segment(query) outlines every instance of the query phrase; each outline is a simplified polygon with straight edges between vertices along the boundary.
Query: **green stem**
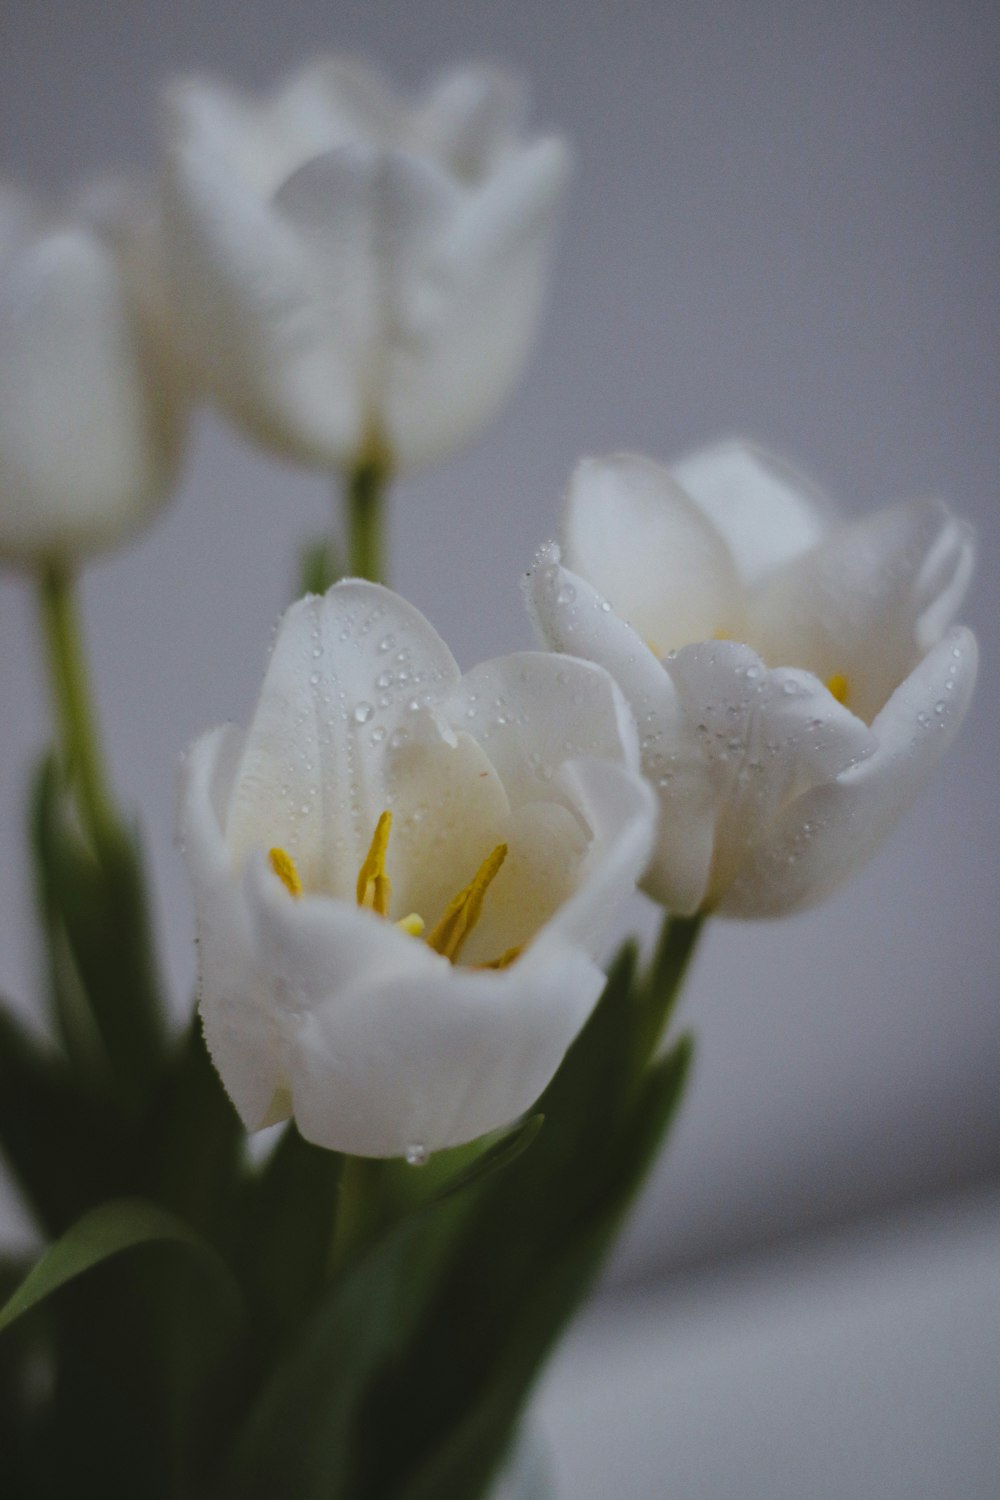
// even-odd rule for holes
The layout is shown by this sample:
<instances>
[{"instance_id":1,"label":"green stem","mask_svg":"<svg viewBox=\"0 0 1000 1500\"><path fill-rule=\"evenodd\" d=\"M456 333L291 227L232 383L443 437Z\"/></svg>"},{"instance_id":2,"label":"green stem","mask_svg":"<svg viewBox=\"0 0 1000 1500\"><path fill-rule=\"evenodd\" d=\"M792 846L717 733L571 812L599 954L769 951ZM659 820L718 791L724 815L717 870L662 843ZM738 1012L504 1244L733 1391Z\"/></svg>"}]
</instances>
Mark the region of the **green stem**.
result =
<instances>
[{"instance_id":1,"label":"green stem","mask_svg":"<svg viewBox=\"0 0 1000 1500\"><path fill-rule=\"evenodd\" d=\"M383 583L383 502L389 476L388 466L381 457L367 457L361 459L347 478L344 491L344 502L347 515L348 550L348 573L352 576Z\"/></svg>"},{"instance_id":2,"label":"green stem","mask_svg":"<svg viewBox=\"0 0 1000 1500\"><path fill-rule=\"evenodd\" d=\"M120 843L121 827L107 783L91 699L86 662L78 618L75 578L70 568L54 560L44 565L39 576L39 597L43 631L47 650L50 686L64 772L77 789L81 817L98 851Z\"/></svg>"}]
</instances>

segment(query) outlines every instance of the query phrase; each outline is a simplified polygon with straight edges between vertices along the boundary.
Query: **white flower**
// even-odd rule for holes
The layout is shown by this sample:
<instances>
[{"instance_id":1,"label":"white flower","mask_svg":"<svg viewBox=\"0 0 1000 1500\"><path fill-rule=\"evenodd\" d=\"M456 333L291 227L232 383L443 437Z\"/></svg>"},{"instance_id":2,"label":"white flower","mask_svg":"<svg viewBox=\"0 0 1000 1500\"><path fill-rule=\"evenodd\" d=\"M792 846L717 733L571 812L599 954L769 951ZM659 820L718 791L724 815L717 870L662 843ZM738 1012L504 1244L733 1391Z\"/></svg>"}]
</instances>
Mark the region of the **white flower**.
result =
<instances>
[{"instance_id":1,"label":"white flower","mask_svg":"<svg viewBox=\"0 0 1000 1500\"><path fill-rule=\"evenodd\" d=\"M351 580L296 604L283 616L251 729L221 728L199 739L186 757L180 830L194 886L201 969L201 1010L209 1049L237 1109L250 1130L293 1114L305 1137L353 1155L410 1156L470 1140L519 1116L540 1094L601 991L604 977L591 956L616 905L633 886L649 854L655 802L639 774L634 725L614 682L597 666L526 652L486 663L462 676L442 639L413 607L380 586Z\"/></svg>"},{"instance_id":2,"label":"white flower","mask_svg":"<svg viewBox=\"0 0 1000 1500\"><path fill-rule=\"evenodd\" d=\"M976 674L976 641L966 629L947 628L966 588L972 561L971 533L936 502L901 505L851 525L830 526L822 503L784 466L742 445L725 445L695 455L670 470L633 456L583 462L573 478L565 519L563 552L550 543L527 581L529 606L548 645L604 664L623 688L638 722L644 772L660 798L657 850L643 883L652 896L680 914L709 909L744 917L782 914L816 902L869 858L911 801L956 734L969 703Z\"/></svg>"},{"instance_id":3,"label":"white flower","mask_svg":"<svg viewBox=\"0 0 1000 1500\"><path fill-rule=\"evenodd\" d=\"M42 209L14 190L0 187L0 559L33 563L43 558L67 558L107 547L145 521L168 496L175 474L184 428L184 403L163 337L152 243L144 210L127 191L105 183L62 212Z\"/></svg>"},{"instance_id":4,"label":"white flower","mask_svg":"<svg viewBox=\"0 0 1000 1500\"><path fill-rule=\"evenodd\" d=\"M505 74L470 67L449 74L413 104L396 98L378 74L345 58L329 58L302 70L268 98L254 100L216 83L189 79L169 90L165 223L180 330L193 364L213 397L258 440L308 462L350 468L372 455L396 469L423 465L461 444L485 424L516 381L531 343L546 278L553 227L568 168L567 147L557 138L521 139L521 88Z\"/></svg>"}]
</instances>

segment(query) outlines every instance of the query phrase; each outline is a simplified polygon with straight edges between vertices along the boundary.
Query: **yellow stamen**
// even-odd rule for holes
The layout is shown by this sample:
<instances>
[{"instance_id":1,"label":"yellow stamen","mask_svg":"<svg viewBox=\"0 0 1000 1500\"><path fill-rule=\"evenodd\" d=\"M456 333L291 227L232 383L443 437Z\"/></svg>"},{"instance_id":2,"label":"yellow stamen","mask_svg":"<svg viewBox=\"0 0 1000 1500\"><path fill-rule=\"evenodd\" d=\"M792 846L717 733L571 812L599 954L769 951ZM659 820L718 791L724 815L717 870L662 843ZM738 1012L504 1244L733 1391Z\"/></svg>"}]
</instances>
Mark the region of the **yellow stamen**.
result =
<instances>
[{"instance_id":1,"label":"yellow stamen","mask_svg":"<svg viewBox=\"0 0 1000 1500\"><path fill-rule=\"evenodd\" d=\"M394 925L402 931L413 937L422 937L425 926L424 920L417 913L411 913L407 917L397 920Z\"/></svg>"},{"instance_id":2,"label":"yellow stamen","mask_svg":"<svg viewBox=\"0 0 1000 1500\"><path fill-rule=\"evenodd\" d=\"M357 881L357 905L371 909L383 917L388 915L391 896L391 883L385 872L385 861L392 820L392 813L387 808L379 817L368 853L360 869Z\"/></svg>"},{"instance_id":3,"label":"yellow stamen","mask_svg":"<svg viewBox=\"0 0 1000 1500\"><path fill-rule=\"evenodd\" d=\"M292 897L296 898L302 895L303 887L294 861L288 853L280 848L276 847L270 850L269 857L272 870L280 879Z\"/></svg>"},{"instance_id":4,"label":"yellow stamen","mask_svg":"<svg viewBox=\"0 0 1000 1500\"><path fill-rule=\"evenodd\" d=\"M508 949L494 960L475 966L481 969L490 970L503 970L510 966L520 957L525 945L520 944Z\"/></svg>"},{"instance_id":5,"label":"yellow stamen","mask_svg":"<svg viewBox=\"0 0 1000 1500\"><path fill-rule=\"evenodd\" d=\"M826 686L831 695L842 705L846 705L849 694L849 683L846 674L837 672L827 679Z\"/></svg>"},{"instance_id":6,"label":"yellow stamen","mask_svg":"<svg viewBox=\"0 0 1000 1500\"><path fill-rule=\"evenodd\" d=\"M478 921L486 892L500 869L508 852L507 845L501 842L491 853L482 864L469 884L453 898L442 917L425 940L432 949L455 962L465 941Z\"/></svg>"}]
</instances>

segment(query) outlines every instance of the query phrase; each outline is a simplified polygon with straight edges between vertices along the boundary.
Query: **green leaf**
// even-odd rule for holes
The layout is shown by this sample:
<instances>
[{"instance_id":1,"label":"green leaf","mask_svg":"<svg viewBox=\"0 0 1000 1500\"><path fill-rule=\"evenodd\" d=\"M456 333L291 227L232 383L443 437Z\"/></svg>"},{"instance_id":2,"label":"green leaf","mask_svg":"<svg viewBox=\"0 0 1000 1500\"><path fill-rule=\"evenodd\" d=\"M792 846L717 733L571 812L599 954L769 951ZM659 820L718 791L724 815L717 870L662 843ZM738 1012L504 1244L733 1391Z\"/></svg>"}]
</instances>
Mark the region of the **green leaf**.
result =
<instances>
[{"instance_id":1,"label":"green leaf","mask_svg":"<svg viewBox=\"0 0 1000 1500\"><path fill-rule=\"evenodd\" d=\"M390 1382L369 1399L362 1418L361 1460L350 1494L360 1500L391 1494L409 1500L469 1500L482 1493L511 1439L513 1422L546 1354L596 1277L616 1230L668 1126L687 1072L690 1045L685 1041L651 1068L646 1061L651 1040L670 1001L670 972L679 981L684 964L657 962L650 977L638 975L635 945L627 944L614 964L603 997L538 1105L546 1124L530 1151L474 1192L478 1200L449 1254L440 1286ZM393 1412L393 1444L380 1440L379 1425L385 1410Z\"/></svg>"},{"instance_id":2,"label":"green leaf","mask_svg":"<svg viewBox=\"0 0 1000 1500\"><path fill-rule=\"evenodd\" d=\"M67 1283L113 1256L133 1248L158 1241L175 1243L195 1252L216 1273L220 1290L235 1309L242 1300L230 1273L218 1255L188 1225L156 1204L140 1199L121 1199L104 1204L84 1215L44 1254L0 1311L0 1332Z\"/></svg>"},{"instance_id":3,"label":"green leaf","mask_svg":"<svg viewBox=\"0 0 1000 1500\"><path fill-rule=\"evenodd\" d=\"M269 1342L282 1344L297 1332L309 1311L316 1305L324 1288L345 1157L306 1142L291 1123L267 1162L245 1190L238 1264L253 1305L258 1330Z\"/></svg>"},{"instance_id":4,"label":"green leaf","mask_svg":"<svg viewBox=\"0 0 1000 1500\"><path fill-rule=\"evenodd\" d=\"M80 1090L63 1057L50 1046L35 1039L0 1004L0 1149L28 1202L49 1234L59 1234L95 1201L119 1191L130 1170L132 1144L94 1100Z\"/></svg>"},{"instance_id":5,"label":"green leaf","mask_svg":"<svg viewBox=\"0 0 1000 1500\"><path fill-rule=\"evenodd\" d=\"M51 757L41 764L33 797L32 836L39 904L49 943L51 984L57 1018L73 1060L89 1069L88 1083L101 1085L101 1068L113 1075L116 1100L132 1114L140 1113L157 1079L165 1053L166 1028L153 952L141 858L136 837L124 832L105 843L99 859L87 845L74 822L58 769Z\"/></svg>"}]
</instances>

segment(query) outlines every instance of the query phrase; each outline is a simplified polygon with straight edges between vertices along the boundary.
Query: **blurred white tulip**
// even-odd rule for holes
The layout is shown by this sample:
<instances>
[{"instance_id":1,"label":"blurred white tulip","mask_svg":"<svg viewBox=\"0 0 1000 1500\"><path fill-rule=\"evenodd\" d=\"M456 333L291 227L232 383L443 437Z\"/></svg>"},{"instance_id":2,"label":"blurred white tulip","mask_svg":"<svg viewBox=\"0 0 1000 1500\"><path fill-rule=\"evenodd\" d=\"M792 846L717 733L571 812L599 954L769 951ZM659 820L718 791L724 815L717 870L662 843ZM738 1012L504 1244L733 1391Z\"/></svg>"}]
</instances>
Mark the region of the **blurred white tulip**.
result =
<instances>
[{"instance_id":1,"label":"blurred white tulip","mask_svg":"<svg viewBox=\"0 0 1000 1500\"><path fill-rule=\"evenodd\" d=\"M169 267L180 335L194 371L219 405L257 441L303 461L349 471L374 461L386 470L410 469L437 460L476 434L493 415L521 373L538 320L555 221L568 171L568 151L561 139L523 139L521 88L499 71L469 67L452 72L413 103L397 99L377 73L351 60L335 57L311 64L266 98L256 101L220 84L192 78L168 89L164 218Z\"/></svg>"},{"instance_id":2,"label":"blurred white tulip","mask_svg":"<svg viewBox=\"0 0 1000 1500\"><path fill-rule=\"evenodd\" d=\"M169 495L176 473L185 426L186 402L165 334L165 314L152 218L146 203L122 183L98 183L62 211L40 206L15 190L0 187L0 559L30 566L46 560L72 564L78 557L113 545L147 521Z\"/></svg>"}]
</instances>

